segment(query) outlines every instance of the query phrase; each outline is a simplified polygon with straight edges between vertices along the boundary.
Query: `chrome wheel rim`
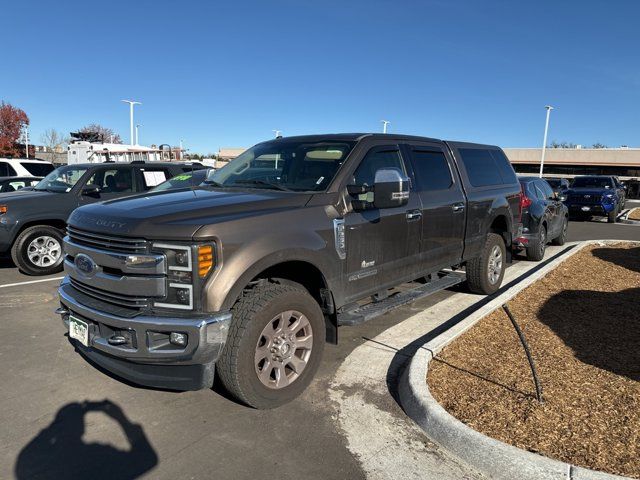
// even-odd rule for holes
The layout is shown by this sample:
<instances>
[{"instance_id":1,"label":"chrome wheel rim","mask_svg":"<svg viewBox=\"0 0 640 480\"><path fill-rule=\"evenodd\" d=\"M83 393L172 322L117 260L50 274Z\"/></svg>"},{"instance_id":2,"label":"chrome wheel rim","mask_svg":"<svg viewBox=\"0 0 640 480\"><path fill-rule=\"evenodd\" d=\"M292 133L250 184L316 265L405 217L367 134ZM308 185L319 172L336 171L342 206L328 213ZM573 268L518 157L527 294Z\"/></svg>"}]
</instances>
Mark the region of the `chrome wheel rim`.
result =
<instances>
[{"instance_id":1,"label":"chrome wheel rim","mask_svg":"<svg viewBox=\"0 0 640 480\"><path fill-rule=\"evenodd\" d=\"M61 246L59 241L53 237L49 236L39 236L32 240L27 247L27 256L30 262L34 265L42 268L51 266L56 264L61 254Z\"/></svg>"},{"instance_id":2,"label":"chrome wheel rim","mask_svg":"<svg viewBox=\"0 0 640 480\"><path fill-rule=\"evenodd\" d=\"M488 279L491 284L496 284L501 276L503 265L503 258L502 251L499 246L495 245L492 249L489 256L488 269Z\"/></svg>"},{"instance_id":3,"label":"chrome wheel rim","mask_svg":"<svg viewBox=\"0 0 640 480\"><path fill-rule=\"evenodd\" d=\"M313 334L311 325L307 317L299 311L291 310L281 313L273 318L264 328L261 333L256 346L254 362L256 374L263 385L271 389L282 389L294 382L302 373L310 361L313 344Z\"/></svg>"}]
</instances>

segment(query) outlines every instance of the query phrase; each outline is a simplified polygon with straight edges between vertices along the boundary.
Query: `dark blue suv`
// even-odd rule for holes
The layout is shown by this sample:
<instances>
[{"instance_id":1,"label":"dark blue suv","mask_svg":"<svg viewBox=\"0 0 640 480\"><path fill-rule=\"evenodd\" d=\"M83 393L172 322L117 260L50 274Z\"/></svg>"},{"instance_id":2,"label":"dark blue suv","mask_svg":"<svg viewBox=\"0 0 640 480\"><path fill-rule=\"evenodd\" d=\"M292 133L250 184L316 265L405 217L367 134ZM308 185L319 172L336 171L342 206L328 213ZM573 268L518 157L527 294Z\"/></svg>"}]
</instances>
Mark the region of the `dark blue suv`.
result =
<instances>
[{"instance_id":1,"label":"dark blue suv","mask_svg":"<svg viewBox=\"0 0 640 480\"><path fill-rule=\"evenodd\" d=\"M594 216L600 216L607 217L608 223L614 223L618 215L624 207L626 199L624 187L619 183L615 177L609 176L579 176L574 179L570 189L566 192L566 198L565 202L572 217L580 217L584 218Z\"/></svg>"}]
</instances>

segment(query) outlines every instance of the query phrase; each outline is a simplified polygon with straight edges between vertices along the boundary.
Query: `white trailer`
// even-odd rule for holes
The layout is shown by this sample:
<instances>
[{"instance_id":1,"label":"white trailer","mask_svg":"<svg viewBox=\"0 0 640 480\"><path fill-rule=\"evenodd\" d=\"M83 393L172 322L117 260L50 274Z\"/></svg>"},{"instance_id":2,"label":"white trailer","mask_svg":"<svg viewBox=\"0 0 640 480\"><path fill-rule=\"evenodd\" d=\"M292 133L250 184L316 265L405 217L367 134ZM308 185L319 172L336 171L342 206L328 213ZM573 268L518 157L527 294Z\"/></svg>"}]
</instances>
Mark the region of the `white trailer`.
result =
<instances>
[{"instance_id":1,"label":"white trailer","mask_svg":"<svg viewBox=\"0 0 640 480\"><path fill-rule=\"evenodd\" d=\"M163 151L157 148L153 148L139 145L128 145L108 143L93 143L85 141L72 142L68 147L68 155L67 164L92 163L99 163L107 161L118 162L124 162L141 161L150 162L163 160Z\"/></svg>"}]
</instances>

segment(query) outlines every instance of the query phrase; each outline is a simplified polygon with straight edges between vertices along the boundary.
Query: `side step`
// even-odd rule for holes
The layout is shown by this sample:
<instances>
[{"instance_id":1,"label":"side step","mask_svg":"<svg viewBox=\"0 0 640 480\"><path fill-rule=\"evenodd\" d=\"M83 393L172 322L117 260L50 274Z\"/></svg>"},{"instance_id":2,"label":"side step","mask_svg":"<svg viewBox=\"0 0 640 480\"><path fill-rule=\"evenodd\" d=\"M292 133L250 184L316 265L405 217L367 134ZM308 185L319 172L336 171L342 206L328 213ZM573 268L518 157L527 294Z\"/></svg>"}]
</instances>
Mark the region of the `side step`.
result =
<instances>
[{"instance_id":1,"label":"side step","mask_svg":"<svg viewBox=\"0 0 640 480\"><path fill-rule=\"evenodd\" d=\"M452 273L448 273L437 279L420 286L404 292L397 293L376 302L372 302L337 315L338 325L357 325L363 323L386 313L398 307L414 301L455 285L465 280L465 276L461 274Z\"/></svg>"}]
</instances>

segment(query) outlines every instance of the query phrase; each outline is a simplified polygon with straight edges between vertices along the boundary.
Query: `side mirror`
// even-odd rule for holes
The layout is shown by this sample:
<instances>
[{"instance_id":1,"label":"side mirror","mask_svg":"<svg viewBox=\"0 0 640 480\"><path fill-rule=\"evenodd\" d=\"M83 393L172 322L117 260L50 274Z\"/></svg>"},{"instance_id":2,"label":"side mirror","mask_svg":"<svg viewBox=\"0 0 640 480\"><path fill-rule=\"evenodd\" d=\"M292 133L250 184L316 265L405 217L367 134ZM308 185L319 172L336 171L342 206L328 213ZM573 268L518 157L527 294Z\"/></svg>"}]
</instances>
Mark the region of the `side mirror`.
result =
<instances>
[{"instance_id":1,"label":"side mirror","mask_svg":"<svg viewBox=\"0 0 640 480\"><path fill-rule=\"evenodd\" d=\"M407 204L409 197L409 179L399 168L383 168L376 171L374 183L374 207L378 209L399 207Z\"/></svg>"},{"instance_id":2,"label":"side mirror","mask_svg":"<svg viewBox=\"0 0 640 480\"><path fill-rule=\"evenodd\" d=\"M83 187L82 191L82 195L91 196L99 196L101 190L100 189L97 185L93 185L89 184Z\"/></svg>"}]
</instances>

